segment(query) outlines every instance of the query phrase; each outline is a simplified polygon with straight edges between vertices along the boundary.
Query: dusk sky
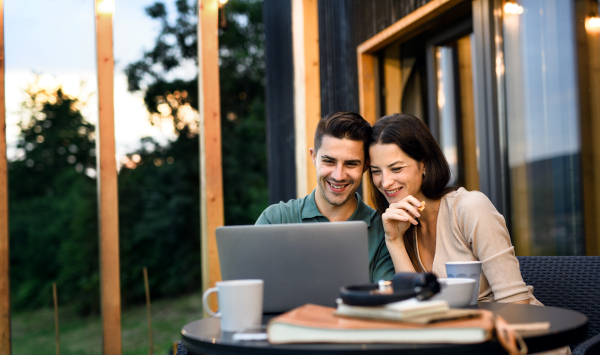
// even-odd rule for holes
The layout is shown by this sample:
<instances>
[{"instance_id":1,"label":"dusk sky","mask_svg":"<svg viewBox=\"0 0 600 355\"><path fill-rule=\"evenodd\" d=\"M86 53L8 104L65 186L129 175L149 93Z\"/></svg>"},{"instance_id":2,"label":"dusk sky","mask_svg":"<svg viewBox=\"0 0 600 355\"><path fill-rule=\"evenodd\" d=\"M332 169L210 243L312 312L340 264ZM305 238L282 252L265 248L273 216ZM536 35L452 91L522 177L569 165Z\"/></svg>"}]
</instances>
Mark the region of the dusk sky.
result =
<instances>
[{"instance_id":1,"label":"dusk sky","mask_svg":"<svg viewBox=\"0 0 600 355\"><path fill-rule=\"evenodd\" d=\"M14 153L10 146L14 144L19 132L15 125L20 119L20 106L26 97L24 91L35 79L36 74L42 75L42 82L48 84L53 82L48 74L57 79L54 84L62 85L67 93L86 97L92 93L83 112L85 118L92 123L97 122L97 99L95 95L97 88L95 46L94 0L37 0L33 1L7 0L4 3L6 78L7 137L9 146L9 160ZM164 142L169 135L161 132L159 128L150 126L148 122L148 114L143 104L142 95L127 93L123 68L128 64L141 58L144 51L152 48L160 27L159 21L152 21L146 14L144 8L157 1L151 0L116 0L114 19L115 81L115 116L117 147L117 156L135 150L141 137L151 135ZM190 77L196 74L194 66L187 65L185 71L180 71L177 76ZM170 15L175 15L174 0L165 0Z\"/></svg>"}]
</instances>

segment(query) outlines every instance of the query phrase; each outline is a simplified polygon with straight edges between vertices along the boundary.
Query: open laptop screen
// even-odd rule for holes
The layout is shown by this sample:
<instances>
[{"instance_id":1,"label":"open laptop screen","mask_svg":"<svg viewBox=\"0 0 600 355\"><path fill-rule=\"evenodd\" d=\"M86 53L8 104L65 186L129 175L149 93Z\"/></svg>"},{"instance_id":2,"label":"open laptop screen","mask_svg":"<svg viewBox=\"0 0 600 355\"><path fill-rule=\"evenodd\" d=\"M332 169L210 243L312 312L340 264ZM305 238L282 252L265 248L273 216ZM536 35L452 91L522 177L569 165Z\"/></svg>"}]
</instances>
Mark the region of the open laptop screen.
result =
<instances>
[{"instance_id":1,"label":"open laptop screen","mask_svg":"<svg viewBox=\"0 0 600 355\"><path fill-rule=\"evenodd\" d=\"M355 284L369 284L369 266L367 225L360 221L347 222L290 224L219 227L216 231L217 243L222 280L245 279L264 279L264 313L284 312L307 303L311 303L328 306L335 306L335 299L339 297L340 287Z\"/></svg>"}]
</instances>

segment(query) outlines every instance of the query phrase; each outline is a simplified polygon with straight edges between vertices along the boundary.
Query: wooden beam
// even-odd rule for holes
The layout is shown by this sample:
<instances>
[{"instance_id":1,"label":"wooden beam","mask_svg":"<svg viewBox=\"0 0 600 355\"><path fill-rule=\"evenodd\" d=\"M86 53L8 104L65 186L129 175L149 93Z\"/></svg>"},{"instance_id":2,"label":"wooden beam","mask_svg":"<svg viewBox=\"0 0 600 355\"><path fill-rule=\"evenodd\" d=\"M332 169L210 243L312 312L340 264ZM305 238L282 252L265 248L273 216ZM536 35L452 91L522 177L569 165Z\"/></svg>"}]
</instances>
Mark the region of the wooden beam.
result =
<instances>
[{"instance_id":1,"label":"wooden beam","mask_svg":"<svg viewBox=\"0 0 600 355\"><path fill-rule=\"evenodd\" d=\"M320 73L320 60L318 16L318 5L317 0L292 0L292 31L293 35L295 108L297 191L298 198L308 194L317 186L316 175L316 170L311 160L308 156L308 148L314 147L314 133L321 116Z\"/></svg>"},{"instance_id":2,"label":"wooden beam","mask_svg":"<svg viewBox=\"0 0 600 355\"><path fill-rule=\"evenodd\" d=\"M600 255L600 237L598 233L600 227L600 140L596 137L600 137L600 103L598 99L600 92L600 32L593 30L589 30L584 26L576 26L577 43L578 77L580 103L580 125L582 153L582 178L585 238L585 245L586 255ZM597 11L598 5L596 1L575 1L575 20L584 23L589 15Z\"/></svg>"},{"instance_id":3,"label":"wooden beam","mask_svg":"<svg viewBox=\"0 0 600 355\"><path fill-rule=\"evenodd\" d=\"M306 106L306 137L307 147L314 147L314 135L317 125L321 118L320 70L320 61L318 15L318 5L317 0L304 0L304 32L305 56ZM310 158L306 165L307 183L307 194L317 187L316 170Z\"/></svg>"},{"instance_id":4,"label":"wooden beam","mask_svg":"<svg viewBox=\"0 0 600 355\"><path fill-rule=\"evenodd\" d=\"M111 355L116 354L121 354L121 310L120 287L118 199L117 169L115 147L114 112L114 67L113 44L113 19L114 3L110 0L96 0L96 39L97 51L99 116L97 130L97 178L99 213L99 233L102 319L103 337L103 353Z\"/></svg>"},{"instance_id":5,"label":"wooden beam","mask_svg":"<svg viewBox=\"0 0 600 355\"><path fill-rule=\"evenodd\" d=\"M220 96L218 54L218 0L199 0L198 48L199 78L200 158L201 167L200 171L201 199L201 247L202 281L203 291L215 285L221 278L215 232L216 228L224 224L224 214L221 151Z\"/></svg>"},{"instance_id":6,"label":"wooden beam","mask_svg":"<svg viewBox=\"0 0 600 355\"><path fill-rule=\"evenodd\" d=\"M9 251L8 184L8 171L6 151L6 122L5 99L5 68L4 45L4 29L3 0L0 0L0 354L11 354L10 311Z\"/></svg>"},{"instance_id":7,"label":"wooden beam","mask_svg":"<svg viewBox=\"0 0 600 355\"><path fill-rule=\"evenodd\" d=\"M472 36L468 35L457 40L458 68L460 92L461 122L463 146L463 154L465 174L465 188L468 190L479 190L479 174L477 160L477 148L475 122L474 100L472 66L471 37Z\"/></svg>"},{"instance_id":8,"label":"wooden beam","mask_svg":"<svg viewBox=\"0 0 600 355\"><path fill-rule=\"evenodd\" d=\"M366 41L359 45L357 49L359 53L372 53L385 47L400 39L406 40L418 33L419 27L427 23L465 0L432 0L404 17Z\"/></svg>"},{"instance_id":9,"label":"wooden beam","mask_svg":"<svg viewBox=\"0 0 600 355\"><path fill-rule=\"evenodd\" d=\"M388 47L384 51L383 67L384 87L385 89L383 93L385 104L385 115L403 112L401 107L403 83L401 70L400 45L393 45Z\"/></svg>"},{"instance_id":10,"label":"wooden beam","mask_svg":"<svg viewBox=\"0 0 600 355\"><path fill-rule=\"evenodd\" d=\"M295 139L295 155L296 177L296 194L298 198L304 197L307 193L308 189L308 183L307 174L305 173L306 167L310 162L307 143L306 104L306 83L304 29L304 5L303 0L292 0L292 35L294 78L294 117Z\"/></svg>"},{"instance_id":11,"label":"wooden beam","mask_svg":"<svg viewBox=\"0 0 600 355\"><path fill-rule=\"evenodd\" d=\"M376 72L375 68L376 60L375 56L369 53L362 53L358 52L358 70L359 92L359 104L361 116L368 121L371 125L375 124L377 117L376 92ZM362 195L364 202L374 208L375 208L370 196L370 188L368 183L368 174L366 171L363 175L363 190Z\"/></svg>"},{"instance_id":12,"label":"wooden beam","mask_svg":"<svg viewBox=\"0 0 600 355\"><path fill-rule=\"evenodd\" d=\"M600 105L600 75L600 33L594 31L590 31L587 36L588 52L588 73L589 85L587 94L589 95L589 119L592 124L592 149L594 176L593 174L595 206L591 211L595 211L595 216L592 217L592 221L596 223L595 229L596 234L586 233L586 255L600 255L600 236L597 231L600 231L600 138ZM597 9L597 5L593 2L588 2L591 11L594 11L594 3Z\"/></svg>"}]
</instances>

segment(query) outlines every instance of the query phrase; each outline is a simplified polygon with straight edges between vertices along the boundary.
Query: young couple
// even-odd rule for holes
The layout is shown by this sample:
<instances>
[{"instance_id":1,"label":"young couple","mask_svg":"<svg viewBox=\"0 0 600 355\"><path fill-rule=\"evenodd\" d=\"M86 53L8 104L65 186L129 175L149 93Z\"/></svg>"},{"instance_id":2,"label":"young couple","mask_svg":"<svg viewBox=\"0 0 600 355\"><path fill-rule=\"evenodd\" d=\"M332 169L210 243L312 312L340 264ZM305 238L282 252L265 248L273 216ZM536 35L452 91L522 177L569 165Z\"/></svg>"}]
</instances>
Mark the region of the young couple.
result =
<instances>
[{"instance_id":1,"label":"young couple","mask_svg":"<svg viewBox=\"0 0 600 355\"><path fill-rule=\"evenodd\" d=\"M459 188L447 187L450 177L449 166L439 146L423 122L410 114L395 114L383 117L373 127L357 113L337 111L328 115L319 122L315 133L314 146L310 152L317 174L317 187L309 196L269 206L259 217L256 224L326 222L363 220L367 224L369 232L370 277L373 282L381 279L391 280L395 272L433 272L439 277L446 277L445 263L449 261L482 261L482 274L479 301L489 301L540 304L532 295L532 288L524 284L503 217L484 194ZM367 170L376 211L367 206L356 191L361 183L362 174Z\"/></svg>"}]
</instances>

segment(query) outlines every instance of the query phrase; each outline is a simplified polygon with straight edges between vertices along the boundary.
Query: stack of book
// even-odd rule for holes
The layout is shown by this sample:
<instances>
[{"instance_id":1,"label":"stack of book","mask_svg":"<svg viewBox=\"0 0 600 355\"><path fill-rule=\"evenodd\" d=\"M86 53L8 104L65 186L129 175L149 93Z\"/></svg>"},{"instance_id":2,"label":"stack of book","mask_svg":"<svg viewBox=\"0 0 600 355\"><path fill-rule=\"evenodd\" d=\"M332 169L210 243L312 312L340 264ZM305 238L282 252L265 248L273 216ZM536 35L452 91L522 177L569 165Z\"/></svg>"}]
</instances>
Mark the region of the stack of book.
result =
<instances>
[{"instance_id":1,"label":"stack of book","mask_svg":"<svg viewBox=\"0 0 600 355\"><path fill-rule=\"evenodd\" d=\"M289 343L339 342L348 343L372 343L376 342L395 343L474 343L486 341L491 337L493 328L493 313L484 310L450 309L446 301L419 301L412 299L382 306L372 307L351 306L338 301L338 309L309 304L297 308L271 320L267 329L269 341L274 344Z\"/></svg>"}]
</instances>

